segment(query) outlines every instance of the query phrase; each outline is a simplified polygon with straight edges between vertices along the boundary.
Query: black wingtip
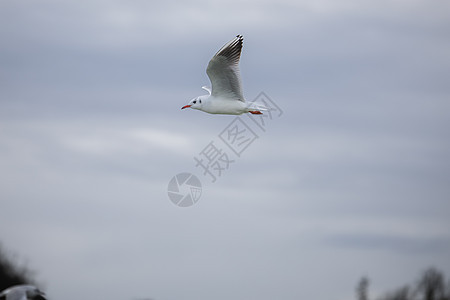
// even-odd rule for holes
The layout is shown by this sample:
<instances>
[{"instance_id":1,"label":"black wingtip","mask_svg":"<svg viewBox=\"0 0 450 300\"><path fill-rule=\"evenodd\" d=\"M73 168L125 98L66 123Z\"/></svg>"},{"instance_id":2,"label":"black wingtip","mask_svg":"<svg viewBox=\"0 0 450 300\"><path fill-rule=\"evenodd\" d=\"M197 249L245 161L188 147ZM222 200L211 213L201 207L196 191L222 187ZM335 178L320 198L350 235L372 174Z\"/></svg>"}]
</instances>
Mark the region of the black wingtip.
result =
<instances>
[{"instance_id":1,"label":"black wingtip","mask_svg":"<svg viewBox=\"0 0 450 300\"><path fill-rule=\"evenodd\" d=\"M239 61L240 56L243 45L243 36L241 35L237 35L234 39L230 41L221 48L215 55L216 56L223 56L237 64Z\"/></svg>"}]
</instances>

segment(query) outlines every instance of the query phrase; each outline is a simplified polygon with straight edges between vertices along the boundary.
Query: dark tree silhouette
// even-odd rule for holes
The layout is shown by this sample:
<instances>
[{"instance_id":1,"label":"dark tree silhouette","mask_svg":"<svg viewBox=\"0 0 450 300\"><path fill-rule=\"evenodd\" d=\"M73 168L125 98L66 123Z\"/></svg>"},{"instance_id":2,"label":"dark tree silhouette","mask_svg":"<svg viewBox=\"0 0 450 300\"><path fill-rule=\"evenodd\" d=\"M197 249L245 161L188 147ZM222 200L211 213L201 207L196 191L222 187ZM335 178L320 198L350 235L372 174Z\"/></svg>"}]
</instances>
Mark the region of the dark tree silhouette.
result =
<instances>
[{"instance_id":1,"label":"dark tree silhouette","mask_svg":"<svg viewBox=\"0 0 450 300\"><path fill-rule=\"evenodd\" d=\"M356 296L357 300L368 300L368 293L369 279L366 277L362 277L359 282L356 288Z\"/></svg>"},{"instance_id":2,"label":"dark tree silhouette","mask_svg":"<svg viewBox=\"0 0 450 300\"><path fill-rule=\"evenodd\" d=\"M429 300L445 300L446 296L446 289L444 275L438 270L432 267L432 268L427 269L419 280L417 286L416 294L421 298L418 299Z\"/></svg>"},{"instance_id":3,"label":"dark tree silhouette","mask_svg":"<svg viewBox=\"0 0 450 300\"><path fill-rule=\"evenodd\" d=\"M431 267L424 271L413 287L406 285L391 292L387 293L383 296L376 299L380 300L450 300L450 281L446 286L444 274L435 268ZM359 284L358 283L357 292L364 289L364 287L368 285L361 280ZM367 300L367 294L363 299L360 295L358 299L361 299Z\"/></svg>"}]
</instances>

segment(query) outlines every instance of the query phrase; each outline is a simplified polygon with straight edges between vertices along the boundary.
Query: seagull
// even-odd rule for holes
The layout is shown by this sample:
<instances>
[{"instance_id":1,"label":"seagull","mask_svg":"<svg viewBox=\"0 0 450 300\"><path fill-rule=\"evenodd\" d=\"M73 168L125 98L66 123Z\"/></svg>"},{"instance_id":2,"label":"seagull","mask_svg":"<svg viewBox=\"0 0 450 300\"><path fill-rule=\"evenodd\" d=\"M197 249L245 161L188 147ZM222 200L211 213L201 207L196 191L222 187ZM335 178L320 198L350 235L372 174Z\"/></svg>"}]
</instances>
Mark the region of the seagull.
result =
<instances>
[{"instance_id":1,"label":"seagull","mask_svg":"<svg viewBox=\"0 0 450 300\"><path fill-rule=\"evenodd\" d=\"M200 110L212 114L217 114L240 115L244 113L261 114L266 108L260 105L246 102L243 95L241 79L240 76L239 63L241 52L243 45L243 36L238 34L235 38L223 46L213 57L210 61L207 67L206 72L212 84L212 88L206 87L202 87L210 94L199 96L193 99L181 109L190 108Z\"/></svg>"},{"instance_id":2,"label":"seagull","mask_svg":"<svg viewBox=\"0 0 450 300\"><path fill-rule=\"evenodd\" d=\"M44 293L34 286L30 285L17 285L8 288L4 290L0 293L0 298L6 297L4 298L7 300L21 300L38 299L38 298L42 299L46 299Z\"/></svg>"}]
</instances>

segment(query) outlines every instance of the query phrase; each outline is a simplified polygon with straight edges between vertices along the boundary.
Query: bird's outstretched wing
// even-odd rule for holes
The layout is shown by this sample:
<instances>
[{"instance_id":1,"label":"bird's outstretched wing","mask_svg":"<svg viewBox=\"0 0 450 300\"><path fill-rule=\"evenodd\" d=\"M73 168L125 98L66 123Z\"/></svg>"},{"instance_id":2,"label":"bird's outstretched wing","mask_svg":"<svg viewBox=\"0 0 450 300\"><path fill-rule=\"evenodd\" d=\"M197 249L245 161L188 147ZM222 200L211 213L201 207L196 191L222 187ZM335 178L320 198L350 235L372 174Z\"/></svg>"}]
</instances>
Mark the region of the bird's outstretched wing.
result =
<instances>
[{"instance_id":1,"label":"bird's outstretched wing","mask_svg":"<svg viewBox=\"0 0 450 300\"><path fill-rule=\"evenodd\" d=\"M206 71L212 85L212 96L217 97L234 99L245 102L243 95L239 67L239 63L243 42L243 36L238 35L219 50L210 61Z\"/></svg>"}]
</instances>

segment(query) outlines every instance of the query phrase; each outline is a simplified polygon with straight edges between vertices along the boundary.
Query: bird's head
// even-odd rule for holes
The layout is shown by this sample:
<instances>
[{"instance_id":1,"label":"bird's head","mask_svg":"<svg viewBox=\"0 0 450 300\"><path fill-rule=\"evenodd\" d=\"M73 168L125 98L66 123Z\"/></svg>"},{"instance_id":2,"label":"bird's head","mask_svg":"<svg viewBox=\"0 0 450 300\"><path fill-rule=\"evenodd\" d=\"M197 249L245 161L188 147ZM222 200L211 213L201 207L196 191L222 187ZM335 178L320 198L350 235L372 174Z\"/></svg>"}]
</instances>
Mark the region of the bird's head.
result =
<instances>
[{"instance_id":1,"label":"bird's head","mask_svg":"<svg viewBox=\"0 0 450 300\"><path fill-rule=\"evenodd\" d=\"M182 109L189 108L201 110L203 103L205 99L205 96L200 96L193 99L186 105L181 108ZM206 97L208 97L207 95Z\"/></svg>"}]
</instances>

